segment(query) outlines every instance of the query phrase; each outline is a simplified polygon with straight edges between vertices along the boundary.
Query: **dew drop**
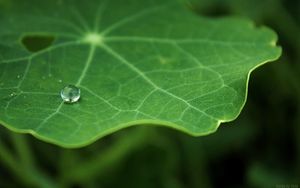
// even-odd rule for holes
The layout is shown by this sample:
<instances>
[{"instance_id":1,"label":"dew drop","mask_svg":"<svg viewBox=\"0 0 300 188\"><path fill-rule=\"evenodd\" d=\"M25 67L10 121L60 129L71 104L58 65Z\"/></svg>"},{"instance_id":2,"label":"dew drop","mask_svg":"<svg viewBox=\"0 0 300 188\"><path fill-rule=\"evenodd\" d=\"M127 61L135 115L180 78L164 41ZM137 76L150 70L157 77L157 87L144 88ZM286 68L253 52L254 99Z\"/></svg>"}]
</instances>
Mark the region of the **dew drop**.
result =
<instances>
[{"instance_id":1,"label":"dew drop","mask_svg":"<svg viewBox=\"0 0 300 188\"><path fill-rule=\"evenodd\" d=\"M80 98L80 89L73 85L68 85L64 87L61 91L61 98L62 98L64 102L69 103L73 103L77 102Z\"/></svg>"},{"instance_id":2,"label":"dew drop","mask_svg":"<svg viewBox=\"0 0 300 188\"><path fill-rule=\"evenodd\" d=\"M19 75L17 75L18 80L20 78L22 77Z\"/></svg>"},{"instance_id":3,"label":"dew drop","mask_svg":"<svg viewBox=\"0 0 300 188\"><path fill-rule=\"evenodd\" d=\"M13 92L9 94L9 97L14 97L18 94L15 92Z\"/></svg>"}]
</instances>

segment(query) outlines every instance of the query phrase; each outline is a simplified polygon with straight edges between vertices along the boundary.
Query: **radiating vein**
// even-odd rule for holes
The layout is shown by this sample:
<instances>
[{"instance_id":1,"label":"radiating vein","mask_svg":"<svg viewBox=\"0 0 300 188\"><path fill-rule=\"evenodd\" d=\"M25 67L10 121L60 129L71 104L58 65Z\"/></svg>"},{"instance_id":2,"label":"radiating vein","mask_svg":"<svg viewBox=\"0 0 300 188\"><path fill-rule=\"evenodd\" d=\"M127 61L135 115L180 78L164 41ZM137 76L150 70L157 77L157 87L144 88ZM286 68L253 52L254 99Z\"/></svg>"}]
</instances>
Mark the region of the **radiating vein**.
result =
<instances>
[{"instance_id":1,"label":"radiating vein","mask_svg":"<svg viewBox=\"0 0 300 188\"><path fill-rule=\"evenodd\" d=\"M151 37L127 36L109 36L105 38L105 41L110 42L149 42L164 43L168 43L172 44L177 43L201 43L214 44L230 46L254 46L252 47L259 46L268 46L271 44L262 43L258 42L238 41L228 41L212 39L204 38L165 38Z\"/></svg>"},{"instance_id":2,"label":"radiating vein","mask_svg":"<svg viewBox=\"0 0 300 188\"><path fill-rule=\"evenodd\" d=\"M97 11L96 14L94 22L94 31L98 33L100 29L100 24L103 14L106 9L107 5L107 1L109 0L103 0L99 6Z\"/></svg>"},{"instance_id":3,"label":"radiating vein","mask_svg":"<svg viewBox=\"0 0 300 188\"><path fill-rule=\"evenodd\" d=\"M168 3L166 4L160 5L156 7L146 9L142 10L139 12L130 16L126 17L123 19L115 23L100 33L104 36L116 29L120 27L133 21L137 20L137 19L147 15L148 14L153 13L164 8L173 4L175 3Z\"/></svg>"},{"instance_id":4,"label":"radiating vein","mask_svg":"<svg viewBox=\"0 0 300 188\"><path fill-rule=\"evenodd\" d=\"M174 94L169 92L162 88L157 85L141 71L129 62L119 54L115 51L106 45L102 45L103 50L104 49L110 54L124 64L133 71L137 73L139 75L147 82L156 89L161 91L161 92L165 93L170 96L179 100L186 104L195 110L213 119L215 119L215 118L203 111L194 106L185 100L178 96L174 95Z\"/></svg>"},{"instance_id":5,"label":"radiating vein","mask_svg":"<svg viewBox=\"0 0 300 188\"><path fill-rule=\"evenodd\" d=\"M105 99L94 92L88 88L84 86L80 85L80 87L87 91L91 94L94 95L94 96L108 105L112 108L118 111L120 111L120 109L116 106L115 106Z\"/></svg>"},{"instance_id":6,"label":"radiating vein","mask_svg":"<svg viewBox=\"0 0 300 188\"><path fill-rule=\"evenodd\" d=\"M78 80L75 85L80 86L81 83L86 75L87 72L91 64L95 53L96 47L95 45L91 45L90 50L90 54L89 52L88 58L81 74Z\"/></svg>"}]
</instances>

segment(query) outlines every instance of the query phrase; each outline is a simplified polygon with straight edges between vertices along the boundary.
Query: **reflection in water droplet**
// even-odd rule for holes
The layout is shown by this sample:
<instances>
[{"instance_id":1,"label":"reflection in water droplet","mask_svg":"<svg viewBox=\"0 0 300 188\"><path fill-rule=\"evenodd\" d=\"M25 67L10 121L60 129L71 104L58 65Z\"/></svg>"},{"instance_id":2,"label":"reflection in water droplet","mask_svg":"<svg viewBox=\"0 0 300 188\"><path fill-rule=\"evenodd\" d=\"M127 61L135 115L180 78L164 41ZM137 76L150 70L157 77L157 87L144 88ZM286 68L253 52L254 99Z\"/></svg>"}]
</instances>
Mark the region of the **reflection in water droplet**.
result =
<instances>
[{"instance_id":1,"label":"reflection in water droplet","mask_svg":"<svg viewBox=\"0 0 300 188\"><path fill-rule=\"evenodd\" d=\"M69 85L65 87L61 90L61 98L62 98L64 102L69 103L73 103L77 102L80 98L80 89L73 85Z\"/></svg>"}]
</instances>

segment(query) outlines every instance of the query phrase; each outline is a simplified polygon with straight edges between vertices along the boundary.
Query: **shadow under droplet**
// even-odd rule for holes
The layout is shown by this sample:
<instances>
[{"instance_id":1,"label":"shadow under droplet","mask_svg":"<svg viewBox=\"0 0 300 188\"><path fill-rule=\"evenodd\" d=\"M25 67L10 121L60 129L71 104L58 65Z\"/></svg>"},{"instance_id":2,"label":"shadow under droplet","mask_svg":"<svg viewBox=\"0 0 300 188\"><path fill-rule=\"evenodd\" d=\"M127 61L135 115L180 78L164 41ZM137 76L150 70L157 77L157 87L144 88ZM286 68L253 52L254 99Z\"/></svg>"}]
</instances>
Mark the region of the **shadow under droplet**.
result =
<instances>
[{"instance_id":1,"label":"shadow under droplet","mask_svg":"<svg viewBox=\"0 0 300 188\"><path fill-rule=\"evenodd\" d=\"M23 45L28 51L33 52L37 52L47 48L51 46L55 39L55 37L46 35L26 35L28 36L24 36L21 41Z\"/></svg>"}]
</instances>

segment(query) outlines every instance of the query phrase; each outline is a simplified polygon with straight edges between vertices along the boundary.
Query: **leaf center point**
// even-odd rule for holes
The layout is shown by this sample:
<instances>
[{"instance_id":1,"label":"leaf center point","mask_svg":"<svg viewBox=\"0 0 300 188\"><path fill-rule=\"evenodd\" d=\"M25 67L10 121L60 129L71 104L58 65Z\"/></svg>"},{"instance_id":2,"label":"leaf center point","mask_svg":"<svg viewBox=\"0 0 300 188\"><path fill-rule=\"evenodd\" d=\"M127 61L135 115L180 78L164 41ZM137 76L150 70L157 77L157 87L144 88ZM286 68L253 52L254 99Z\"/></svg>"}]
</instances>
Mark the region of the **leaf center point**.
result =
<instances>
[{"instance_id":1,"label":"leaf center point","mask_svg":"<svg viewBox=\"0 0 300 188\"><path fill-rule=\"evenodd\" d=\"M84 41L86 42L94 45L98 45L102 44L103 40L103 36L102 38L101 34L95 33L89 33L85 36Z\"/></svg>"}]
</instances>

